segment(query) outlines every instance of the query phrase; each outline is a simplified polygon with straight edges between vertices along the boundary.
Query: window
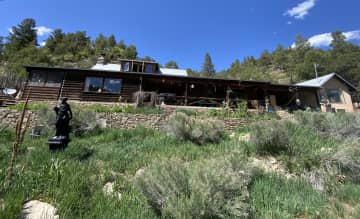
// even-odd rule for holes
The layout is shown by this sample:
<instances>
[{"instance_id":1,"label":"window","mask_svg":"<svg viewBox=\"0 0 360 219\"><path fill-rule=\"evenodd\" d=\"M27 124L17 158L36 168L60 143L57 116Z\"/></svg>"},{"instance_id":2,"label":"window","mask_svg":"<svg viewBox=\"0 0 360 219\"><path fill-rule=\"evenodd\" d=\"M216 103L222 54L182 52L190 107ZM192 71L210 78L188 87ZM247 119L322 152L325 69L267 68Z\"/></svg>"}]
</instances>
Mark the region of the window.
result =
<instances>
[{"instance_id":1,"label":"window","mask_svg":"<svg viewBox=\"0 0 360 219\"><path fill-rule=\"evenodd\" d=\"M145 64L145 72L148 73L153 73L154 72L153 68L153 64Z\"/></svg>"},{"instance_id":2,"label":"window","mask_svg":"<svg viewBox=\"0 0 360 219\"><path fill-rule=\"evenodd\" d=\"M120 93L121 91L122 79L107 78L99 77L87 77L85 81L85 92L95 92L116 93Z\"/></svg>"},{"instance_id":3,"label":"window","mask_svg":"<svg viewBox=\"0 0 360 219\"><path fill-rule=\"evenodd\" d=\"M121 79L117 79L105 78L104 83L104 92L115 93L120 93L121 89L122 80Z\"/></svg>"},{"instance_id":4,"label":"window","mask_svg":"<svg viewBox=\"0 0 360 219\"><path fill-rule=\"evenodd\" d=\"M122 70L128 72L130 67L130 63L129 62L125 62L124 64L123 62L123 66Z\"/></svg>"},{"instance_id":5,"label":"window","mask_svg":"<svg viewBox=\"0 0 360 219\"><path fill-rule=\"evenodd\" d=\"M138 63L134 63L133 66L133 72L142 72L142 65Z\"/></svg>"},{"instance_id":6,"label":"window","mask_svg":"<svg viewBox=\"0 0 360 219\"><path fill-rule=\"evenodd\" d=\"M61 85L63 78L63 74L61 73L57 73L55 74L47 74L47 76L45 86L52 86L54 87L61 86Z\"/></svg>"},{"instance_id":7,"label":"window","mask_svg":"<svg viewBox=\"0 0 360 219\"><path fill-rule=\"evenodd\" d=\"M56 87L60 87L64 76L63 72L47 73L49 72L32 71L29 76L29 81L30 85L35 86L41 86Z\"/></svg>"},{"instance_id":8,"label":"window","mask_svg":"<svg viewBox=\"0 0 360 219\"><path fill-rule=\"evenodd\" d=\"M32 72L30 77L30 81L32 85L44 85L44 84L46 80L46 74L45 74L42 72Z\"/></svg>"},{"instance_id":9,"label":"window","mask_svg":"<svg viewBox=\"0 0 360 219\"><path fill-rule=\"evenodd\" d=\"M99 77L87 77L85 83L85 91L90 92L102 92L103 84L103 78Z\"/></svg>"},{"instance_id":10,"label":"window","mask_svg":"<svg viewBox=\"0 0 360 219\"><path fill-rule=\"evenodd\" d=\"M341 91L337 89L327 89L327 96L330 103L340 103L342 102L341 97Z\"/></svg>"}]
</instances>

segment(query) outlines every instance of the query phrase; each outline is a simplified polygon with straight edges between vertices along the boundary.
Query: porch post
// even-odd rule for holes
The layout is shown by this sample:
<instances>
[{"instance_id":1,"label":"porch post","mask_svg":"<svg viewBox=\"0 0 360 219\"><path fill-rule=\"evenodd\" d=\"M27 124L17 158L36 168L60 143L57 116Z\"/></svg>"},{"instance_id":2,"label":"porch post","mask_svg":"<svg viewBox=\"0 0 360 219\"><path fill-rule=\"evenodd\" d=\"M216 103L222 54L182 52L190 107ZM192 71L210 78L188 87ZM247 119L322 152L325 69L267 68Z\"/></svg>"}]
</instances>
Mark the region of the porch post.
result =
<instances>
[{"instance_id":1,"label":"porch post","mask_svg":"<svg viewBox=\"0 0 360 219\"><path fill-rule=\"evenodd\" d=\"M227 86L226 92L225 103L227 108L231 107L230 106L230 96L231 90L228 84Z\"/></svg>"},{"instance_id":2,"label":"porch post","mask_svg":"<svg viewBox=\"0 0 360 219\"><path fill-rule=\"evenodd\" d=\"M185 91L185 106L187 106L188 102L188 82L186 82Z\"/></svg>"},{"instance_id":3,"label":"porch post","mask_svg":"<svg viewBox=\"0 0 360 219\"><path fill-rule=\"evenodd\" d=\"M142 89L142 85L143 79L141 75L140 77L140 81L139 90L141 93Z\"/></svg>"},{"instance_id":4,"label":"porch post","mask_svg":"<svg viewBox=\"0 0 360 219\"><path fill-rule=\"evenodd\" d=\"M268 92L267 88L264 89L264 93L265 107L265 111L268 112L269 112L269 108L270 102L268 94Z\"/></svg>"}]
</instances>

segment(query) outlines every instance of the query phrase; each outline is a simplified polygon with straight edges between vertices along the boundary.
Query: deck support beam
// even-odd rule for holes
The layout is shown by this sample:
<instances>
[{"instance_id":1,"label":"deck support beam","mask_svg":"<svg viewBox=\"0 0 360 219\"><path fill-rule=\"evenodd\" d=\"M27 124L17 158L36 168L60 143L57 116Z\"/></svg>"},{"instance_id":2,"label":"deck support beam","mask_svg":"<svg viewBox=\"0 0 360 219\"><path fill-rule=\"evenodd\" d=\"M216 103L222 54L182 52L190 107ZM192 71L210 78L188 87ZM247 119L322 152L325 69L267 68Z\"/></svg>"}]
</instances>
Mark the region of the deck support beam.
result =
<instances>
[{"instance_id":1,"label":"deck support beam","mask_svg":"<svg viewBox=\"0 0 360 219\"><path fill-rule=\"evenodd\" d=\"M184 105L187 106L188 104L188 83L186 83L185 88L185 98Z\"/></svg>"}]
</instances>

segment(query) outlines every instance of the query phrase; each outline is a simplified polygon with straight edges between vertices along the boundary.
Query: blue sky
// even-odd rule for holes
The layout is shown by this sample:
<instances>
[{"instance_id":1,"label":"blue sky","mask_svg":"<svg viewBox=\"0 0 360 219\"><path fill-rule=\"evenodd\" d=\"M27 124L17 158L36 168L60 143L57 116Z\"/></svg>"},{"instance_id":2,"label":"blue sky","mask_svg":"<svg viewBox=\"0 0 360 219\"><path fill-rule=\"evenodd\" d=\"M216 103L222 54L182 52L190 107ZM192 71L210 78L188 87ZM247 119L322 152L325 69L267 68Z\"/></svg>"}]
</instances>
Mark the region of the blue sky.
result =
<instances>
[{"instance_id":1,"label":"blue sky","mask_svg":"<svg viewBox=\"0 0 360 219\"><path fill-rule=\"evenodd\" d=\"M123 0L119 1L111 0L96 1L92 0L83 1L67 0L58 1L52 0L0 0L0 36L6 36L10 28L19 23L25 18L34 18L37 23L40 42L47 37L50 31L56 28L60 28L65 32L72 32L78 30L84 30L94 39L100 32L106 35L115 34L118 40L124 39L126 43L136 45L140 56L149 55L162 64L170 60L176 60L181 68L187 68L200 69L206 52L210 52L215 68L219 71L228 67L237 58L241 60L246 56L252 55L258 57L264 49L273 50L280 44L291 46L297 33L311 39L314 46L323 47L329 43L329 32L340 30L346 32L349 40L360 45L360 0L354 0L247 0L224 0L220 1L198 0Z\"/></svg>"}]
</instances>

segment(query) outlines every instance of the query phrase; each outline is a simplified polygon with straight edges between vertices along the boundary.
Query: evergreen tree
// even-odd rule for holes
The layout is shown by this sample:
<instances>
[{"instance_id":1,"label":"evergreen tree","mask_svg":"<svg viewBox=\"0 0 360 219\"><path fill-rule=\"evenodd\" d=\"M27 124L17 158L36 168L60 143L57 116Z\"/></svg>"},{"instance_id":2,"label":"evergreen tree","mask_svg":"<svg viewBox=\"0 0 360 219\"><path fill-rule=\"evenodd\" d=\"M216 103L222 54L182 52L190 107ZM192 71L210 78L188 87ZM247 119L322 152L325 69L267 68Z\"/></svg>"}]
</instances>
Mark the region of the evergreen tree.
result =
<instances>
[{"instance_id":1,"label":"evergreen tree","mask_svg":"<svg viewBox=\"0 0 360 219\"><path fill-rule=\"evenodd\" d=\"M240 79L241 77L241 64L239 59L236 59L231 65L229 69L228 69L226 74L228 75L228 78L235 79Z\"/></svg>"},{"instance_id":2,"label":"evergreen tree","mask_svg":"<svg viewBox=\"0 0 360 219\"><path fill-rule=\"evenodd\" d=\"M345 52L347 47L348 47L348 42L346 42L346 38L344 34L340 31L336 31L332 33L332 41L330 45L332 48L333 49L332 52L334 55L343 53Z\"/></svg>"},{"instance_id":3,"label":"evergreen tree","mask_svg":"<svg viewBox=\"0 0 360 219\"><path fill-rule=\"evenodd\" d=\"M131 45L127 47L124 52L123 58L128 59L137 59L137 55L138 53L136 47L133 45Z\"/></svg>"},{"instance_id":4,"label":"evergreen tree","mask_svg":"<svg viewBox=\"0 0 360 219\"><path fill-rule=\"evenodd\" d=\"M174 61L170 61L165 64L165 68L179 69L177 68L179 68L177 63Z\"/></svg>"},{"instance_id":5,"label":"evergreen tree","mask_svg":"<svg viewBox=\"0 0 360 219\"><path fill-rule=\"evenodd\" d=\"M106 54L106 52L108 45L108 40L101 32L95 40L94 43L95 55L98 56L104 54Z\"/></svg>"},{"instance_id":6,"label":"evergreen tree","mask_svg":"<svg viewBox=\"0 0 360 219\"><path fill-rule=\"evenodd\" d=\"M60 55L64 53L66 49L64 43L65 34L63 33L61 29L55 29L46 41L45 45L46 49L47 47L51 53L55 55Z\"/></svg>"},{"instance_id":7,"label":"evergreen tree","mask_svg":"<svg viewBox=\"0 0 360 219\"><path fill-rule=\"evenodd\" d=\"M36 46L37 44L37 35L35 27L36 27L36 23L34 19L28 18L22 21L19 25L15 26L13 26L7 38L8 42L7 46L11 49L17 51L21 49L31 45Z\"/></svg>"},{"instance_id":8,"label":"evergreen tree","mask_svg":"<svg viewBox=\"0 0 360 219\"><path fill-rule=\"evenodd\" d=\"M211 57L209 53L206 53L205 56L204 61L201 72L202 76L210 77L214 77L216 72L213 64L212 61Z\"/></svg>"},{"instance_id":9,"label":"evergreen tree","mask_svg":"<svg viewBox=\"0 0 360 219\"><path fill-rule=\"evenodd\" d=\"M116 40L115 36L112 34L112 36L111 34L107 40L107 44L108 48L112 48L116 46L117 43Z\"/></svg>"},{"instance_id":10,"label":"evergreen tree","mask_svg":"<svg viewBox=\"0 0 360 219\"><path fill-rule=\"evenodd\" d=\"M271 55L268 50L264 50L261 55L258 61L258 64L261 66L270 66L272 63L272 59Z\"/></svg>"},{"instance_id":11,"label":"evergreen tree","mask_svg":"<svg viewBox=\"0 0 360 219\"><path fill-rule=\"evenodd\" d=\"M283 45L279 45L276 49L272 54L271 56L272 56L273 61L272 61L274 65L275 69L282 70L280 71L285 71L289 66L289 54L288 49L287 51Z\"/></svg>"},{"instance_id":12,"label":"evergreen tree","mask_svg":"<svg viewBox=\"0 0 360 219\"><path fill-rule=\"evenodd\" d=\"M4 42L4 37L0 36L0 65L2 63L3 59L5 45Z\"/></svg>"},{"instance_id":13,"label":"evergreen tree","mask_svg":"<svg viewBox=\"0 0 360 219\"><path fill-rule=\"evenodd\" d=\"M155 62L156 60L149 56L146 56L141 59L144 61L146 61Z\"/></svg>"}]
</instances>

